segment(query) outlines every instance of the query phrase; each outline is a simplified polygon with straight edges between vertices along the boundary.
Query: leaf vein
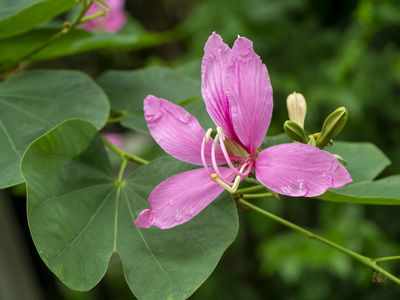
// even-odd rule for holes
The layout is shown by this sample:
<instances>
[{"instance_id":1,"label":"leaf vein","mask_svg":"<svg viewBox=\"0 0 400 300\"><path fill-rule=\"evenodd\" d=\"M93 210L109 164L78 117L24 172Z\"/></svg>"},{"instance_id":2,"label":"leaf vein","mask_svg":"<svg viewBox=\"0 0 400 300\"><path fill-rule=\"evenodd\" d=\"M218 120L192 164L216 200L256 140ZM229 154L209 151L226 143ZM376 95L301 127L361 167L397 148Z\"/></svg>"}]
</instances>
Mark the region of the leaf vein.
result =
<instances>
[{"instance_id":1,"label":"leaf vein","mask_svg":"<svg viewBox=\"0 0 400 300\"><path fill-rule=\"evenodd\" d=\"M90 225L93 221L99 212L107 201L111 194L112 194L113 190L111 190L104 200L93 215L90 219L88 223L86 225L76 237L68 244L65 247L60 253L50 260L49 265L51 265L55 259L56 259L62 255L65 251L79 239L85 231Z\"/></svg>"},{"instance_id":2,"label":"leaf vein","mask_svg":"<svg viewBox=\"0 0 400 300\"><path fill-rule=\"evenodd\" d=\"M21 156L17 150L15 145L12 139L11 138L11 137L6 128L1 120L0 121L0 126L3 130L8 140L11 145L12 148L19 158L20 160L21 158Z\"/></svg>"},{"instance_id":3,"label":"leaf vein","mask_svg":"<svg viewBox=\"0 0 400 300\"><path fill-rule=\"evenodd\" d=\"M157 264L159 268L165 275L168 279L182 295L185 295L186 294L182 292L179 287L165 270L162 266L158 259L156 257L152 250L150 248L139 227L135 226L143 242L151 256ZM131 209L125 189L123 191L126 198L127 203L129 208L130 213L133 220L136 220L136 218ZM134 193L138 196L136 192L133 191L133 194Z\"/></svg>"}]
</instances>

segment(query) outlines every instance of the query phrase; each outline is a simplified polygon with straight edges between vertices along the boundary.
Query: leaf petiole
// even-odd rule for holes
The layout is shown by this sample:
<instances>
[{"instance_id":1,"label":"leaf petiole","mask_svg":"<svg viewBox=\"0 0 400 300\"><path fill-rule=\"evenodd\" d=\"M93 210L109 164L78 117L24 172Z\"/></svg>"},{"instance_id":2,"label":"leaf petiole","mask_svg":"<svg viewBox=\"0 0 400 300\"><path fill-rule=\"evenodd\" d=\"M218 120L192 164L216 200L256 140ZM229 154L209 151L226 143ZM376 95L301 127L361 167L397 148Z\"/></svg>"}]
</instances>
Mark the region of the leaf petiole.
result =
<instances>
[{"instance_id":1,"label":"leaf petiole","mask_svg":"<svg viewBox=\"0 0 400 300\"><path fill-rule=\"evenodd\" d=\"M119 155L122 160L132 161L138 163L142 165L145 165L149 163L148 161L135 155L128 153L127 152L111 143L109 140L102 136L101 137L103 141L103 142L108 149L114 152L118 155Z\"/></svg>"}]
</instances>

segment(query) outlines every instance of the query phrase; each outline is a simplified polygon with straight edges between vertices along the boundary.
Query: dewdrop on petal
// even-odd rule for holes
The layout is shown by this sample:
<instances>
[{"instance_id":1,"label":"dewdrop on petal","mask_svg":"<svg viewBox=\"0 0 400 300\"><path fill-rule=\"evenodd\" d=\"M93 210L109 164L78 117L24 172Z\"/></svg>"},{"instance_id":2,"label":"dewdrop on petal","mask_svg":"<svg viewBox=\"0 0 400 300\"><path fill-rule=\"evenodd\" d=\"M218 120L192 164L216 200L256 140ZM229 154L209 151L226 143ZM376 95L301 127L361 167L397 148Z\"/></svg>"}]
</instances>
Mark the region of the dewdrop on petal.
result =
<instances>
[{"instance_id":1,"label":"dewdrop on petal","mask_svg":"<svg viewBox=\"0 0 400 300\"><path fill-rule=\"evenodd\" d=\"M288 96L286 101L287 103L287 107L289 115L289 119L294 122L298 124L302 128L304 128L304 122L307 110L307 106L306 101L303 95L299 93L294 92Z\"/></svg>"}]
</instances>

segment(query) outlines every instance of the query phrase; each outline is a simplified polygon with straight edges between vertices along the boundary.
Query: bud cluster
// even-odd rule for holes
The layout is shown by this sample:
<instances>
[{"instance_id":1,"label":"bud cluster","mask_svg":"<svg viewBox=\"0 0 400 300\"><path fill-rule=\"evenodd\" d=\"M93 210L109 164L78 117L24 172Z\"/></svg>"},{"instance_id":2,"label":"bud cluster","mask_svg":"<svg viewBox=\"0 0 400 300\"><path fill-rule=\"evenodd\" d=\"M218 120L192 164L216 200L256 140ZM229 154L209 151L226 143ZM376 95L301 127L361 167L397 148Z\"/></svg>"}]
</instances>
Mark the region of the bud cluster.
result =
<instances>
[{"instance_id":1,"label":"bud cluster","mask_svg":"<svg viewBox=\"0 0 400 300\"><path fill-rule=\"evenodd\" d=\"M286 121L283 126L286 133L293 141L301 143L308 144L318 147L322 150L324 147L333 145L333 138L337 136L343 129L348 119L348 110L344 107L340 107L330 114L326 119L323 124L321 131L307 136L304 130L304 124L307 108L306 101L303 95L299 93L294 92L287 97L287 106L290 120ZM344 166L346 165L345 159L338 157L339 162Z\"/></svg>"}]
</instances>

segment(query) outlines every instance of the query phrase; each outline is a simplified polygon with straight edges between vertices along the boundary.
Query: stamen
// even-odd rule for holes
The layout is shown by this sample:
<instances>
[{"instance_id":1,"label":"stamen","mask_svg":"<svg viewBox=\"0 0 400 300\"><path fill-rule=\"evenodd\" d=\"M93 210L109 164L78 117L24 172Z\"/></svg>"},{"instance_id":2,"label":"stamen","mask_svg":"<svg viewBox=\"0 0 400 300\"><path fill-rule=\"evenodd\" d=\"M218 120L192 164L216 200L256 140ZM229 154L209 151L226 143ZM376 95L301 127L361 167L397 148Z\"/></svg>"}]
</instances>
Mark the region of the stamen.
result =
<instances>
[{"instance_id":1,"label":"stamen","mask_svg":"<svg viewBox=\"0 0 400 300\"><path fill-rule=\"evenodd\" d=\"M242 179L247 176L250 172L253 166L254 162L251 157L236 157L229 154L225 146L224 140L226 139L221 127L217 127L217 133L214 139L214 142L211 147L211 160L213 169L215 173L211 174L205 158L205 145L209 140L211 136L212 130L211 128L208 129L202 141L201 150L201 158L203 165L206 170L208 174L212 179L231 193L236 191ZM220 144L225 159L230 168L236 176L233 182L228 181L222 174L219 169L217 164L216 157L216 148L218 147L218 143ZM239 167L235 167L232 163L231 158L239 158L242 162Z\"/></svg>"},{"instance_id":2,"label":"stamen","mask_svg":"<svg viewBox=\"0 0 400 300\"><path fill-rule=\"evenodd\" d=\"M248 176L254 164L254 162L252 159L248 164L248 168L246 170L243 174L243 178L244 177Z\"/></svg>"},{"instance_id":3,"label":"stamen","mask_svg":"<svg viewBox=\"0 0 400 300\"><path fill-rule=\"evenodd\" d=\"M205 135L206 141L204 142L208 143L210 137L212 132L212 128L209 128L206 133L206 137Z\"/></svg>"},{"instance_id":4,"label":"stamen","mask_svg":"<svg viewBox=\"0 0 400 300\"><path fill-rule=\"evenodd\" d=\"M218 126L217 129L217 133L221 135L222 136L222 140L225 140L225 136L221 127Z\"/></svg>"},{"instance_id":5,"label":"stamen","mask_svg":"<svg viewBox=\"0 0 400 300\"><path fill-rule=\"evenodd\" d=\"M212 152L211 156L212 162L213 167L216 174L215 175L219 177L224 182L228 185L232 185L232 183L228 183L230 182L220 173L218 166L216 162L215 153L216 144L214 143L212 146ZM217 136L219 135L216 135L215 140L217 140Z\"/></svg>"},{"instance_id":6,"label":"stamen","mask_svg":"<svg viewBox=\"0 0 400 300\"><path fill-rule=\"evenodd\" d=\"M236 176L233 183L230 183L233 185L228 185L226 181L225 182L219 179L217 175L218 174L212 174L211 176L216 182L227 190L231 193L237 192L236 191L242 178L241 176ZM244 163L241 168L239 172L243 172L246 167L250 164L252 164L252 162L248 163Z\"/></svg>"},{"instance_id":7,"label":"stamen","mask_svg":"<svg viewBox=\"0 0 400 300\"><path fill-rule=\"evenodd\" d=\"M236 175L243 176L243 174L236 169L233 165L230 158L225 146L223 140L225 140L225 137L221 127L217 127L217 132L218 132L217 136L220 136L220 143L222 151L224 155L225 159L227 163L230 168Z\"/></svg>"},{"instance_id":8,"label":"stamen","mask_svg":"<svg viewBox=\"0 0 400 300\"><path fill-rule=\"evenodd\" d=\"M203 165L207 172L210 177L211 177L211 174L208 167L205 157L205 144L208 143L210 137L213 129L209 128L206 133L205 137L203 137L201 148L201 158Z\"/></svg>"}]
</instances>

